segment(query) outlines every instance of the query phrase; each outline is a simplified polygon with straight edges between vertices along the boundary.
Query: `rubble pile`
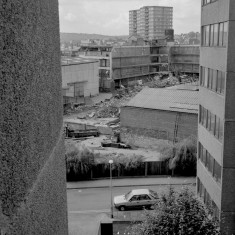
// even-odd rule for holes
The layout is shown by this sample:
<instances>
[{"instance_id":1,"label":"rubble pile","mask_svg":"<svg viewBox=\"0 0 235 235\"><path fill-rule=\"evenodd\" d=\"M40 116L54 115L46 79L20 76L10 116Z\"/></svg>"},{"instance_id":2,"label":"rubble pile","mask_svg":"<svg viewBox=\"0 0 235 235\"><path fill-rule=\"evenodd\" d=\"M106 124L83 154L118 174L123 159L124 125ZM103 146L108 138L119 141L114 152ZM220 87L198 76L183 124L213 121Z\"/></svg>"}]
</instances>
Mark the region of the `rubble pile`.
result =
<instances>
[{"instance_id":1,"label":"rubble pile","mask_svg":"<svg viewBox=\"0 0 235 235\"><path fill-rule=\"evenodd\" d=\"M108 118L119 117L120 111L120 107L124 105L141 90L142 90L143 86L134 86L136 87L128 88L122 88L118 90L117 91L115 95L109 100L108 100L96 105L93 105L94 108L96 108L96 111L95 111L93 116L97 118Z\"/></svg>"},{"instance_id":2,"label":"rubble pile","mask_svg":"<svg viewBox=\"0 0 235 235\"><path fill-rule=\"evenodd\" d=\"M160 76L156 76L151 79L150 80L149 82L145 83L145 85L151 88L163 88L178 85L182 84L195 82L198 81L198 77L194 77L186 75L178 76L173 76L171 75L166 77Z\"/></svg>"},{"instance_id":3,"label":"rubble pile","mask_svg":"<svg viewBox=\"0 0 235 235\"><path fill-rule=\"evenodd\" d=\"M119 116L119 108L111 105L109 105L105 106L107 105L103 106L100 110L98 110L95 115L98 118L102 118L117 117Z\"/></svg>"},{"instance_id":4,"label":"rubble pile","mask_svg":"<svg viewBox=\"0 0 235 235\"><path fill-rule=\"evenodd\" d=\"M181 84L185 83L189 83L193 82L198 81L197 77L188 76L186 75L179 76L175 76L171 75L160 75L149 78L148 82L143 83L130 87L126 88L123 86L117 90L111 99L98 103L99 104L84 105L76 107L74 111L71 110L71 112L75 112L84 113L79 115L79 118L108 118L119 117L120 107L125 105L128 101L138 93L145 87L156 88L163 88Z\"/></svg>"}]
</instances>

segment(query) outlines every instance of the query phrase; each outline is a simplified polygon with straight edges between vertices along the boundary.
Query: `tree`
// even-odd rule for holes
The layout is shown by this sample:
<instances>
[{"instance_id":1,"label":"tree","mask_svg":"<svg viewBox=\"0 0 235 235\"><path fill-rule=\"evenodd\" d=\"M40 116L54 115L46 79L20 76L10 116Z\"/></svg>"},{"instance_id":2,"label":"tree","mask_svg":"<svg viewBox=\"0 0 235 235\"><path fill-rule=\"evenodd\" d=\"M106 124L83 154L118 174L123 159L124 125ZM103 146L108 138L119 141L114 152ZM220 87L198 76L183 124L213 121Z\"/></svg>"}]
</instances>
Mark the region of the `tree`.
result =
<instances>
[{"instance_id":1,"label":"tree","mask_svg":"<svg viewBox=\"0 0 235 235\"><path fill-rule=\"evenodd\" d=\"M80 174L80 175L88 173L92 167L92 166L94 163L94 155L93 151L84 146L85 145L78 146L73 143L66 143L65 146L65 150L66 166L67 174L71 172L75 174Z\"/></svg>"},{"instance_id":2,"label":"tree","mask_svg":"<svg viewBox=\"0 0 235 235\"><path fill-rule=\"evenodd\" d=\"M197 142L196 138L192 136L183 140L175 145L174 153L174 157L170 160L169 168L181 173L183 175L196 175L197 152Z\"/></svg>"},{"instance_id":3,"label":"tree","mask_svg":"<svg viewBox=\"0 0 235 235\"><path fill-rule=\"evenodd\" d=\"M182 175L196 175L197 150L197 142L196 137L192 136L191 136L175 144L169 142L169 143L162 145L159 149L159 150L161 154L161 159L165 161L169 164L169 168L174 171Z\"/></svg>"},{"instance_id":4,"label":"tree","mask_svg":"<svg viewBox=\"0 0 235 235\"><path fill-rule=\"evenodd\" d=\"M179 193L174 192L172 188L170 188L167 194L162 195L159 199L153 211L145 211L145 216L143 221L138 224L134 224L130 230L132 235L174 235L219 235L220 233L218 223L210 214L210 212L198 198L193 195L187 188L184 189Z\"/></svg>"}]
</instances>

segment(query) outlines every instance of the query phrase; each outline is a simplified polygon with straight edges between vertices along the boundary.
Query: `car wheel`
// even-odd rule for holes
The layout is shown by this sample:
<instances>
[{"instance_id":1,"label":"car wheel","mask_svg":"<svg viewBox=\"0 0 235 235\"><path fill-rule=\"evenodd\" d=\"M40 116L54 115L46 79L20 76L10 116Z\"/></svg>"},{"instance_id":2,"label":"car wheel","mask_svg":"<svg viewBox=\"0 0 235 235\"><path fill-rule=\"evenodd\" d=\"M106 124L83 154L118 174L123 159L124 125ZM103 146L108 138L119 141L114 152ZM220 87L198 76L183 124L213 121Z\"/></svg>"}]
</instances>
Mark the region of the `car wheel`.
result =
<instances>
[{"instance_id":1,"label":"car wheel","mask_svg":"<svg viewBox=\"0 0 235 235\"><path fill-rule=\"evenodd\" d=\"M125 211L126 209L126 207L124 206L120 206L119 209L121 211Z\"/></svg>"}]
</instances>

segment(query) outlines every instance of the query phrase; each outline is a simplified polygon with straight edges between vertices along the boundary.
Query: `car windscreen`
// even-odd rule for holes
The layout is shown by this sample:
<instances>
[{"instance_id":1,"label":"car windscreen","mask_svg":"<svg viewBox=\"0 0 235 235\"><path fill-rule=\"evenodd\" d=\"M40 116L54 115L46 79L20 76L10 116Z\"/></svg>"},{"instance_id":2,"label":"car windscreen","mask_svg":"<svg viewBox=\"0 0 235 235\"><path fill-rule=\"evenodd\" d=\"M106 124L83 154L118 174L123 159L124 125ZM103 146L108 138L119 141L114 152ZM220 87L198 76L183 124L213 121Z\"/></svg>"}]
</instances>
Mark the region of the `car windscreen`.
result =
<instances>
[{"instance_id":1,"label":"car windscreen","mask_svg":"<svg viewBox=\"0 0 235 235\"><path fill-rule=\"evenodd\" d=\"M126 194L125 193L125 198L126 200L131 197L129 196L132 196L132 192L131 191Z\"/></svg>"}]
</instances>

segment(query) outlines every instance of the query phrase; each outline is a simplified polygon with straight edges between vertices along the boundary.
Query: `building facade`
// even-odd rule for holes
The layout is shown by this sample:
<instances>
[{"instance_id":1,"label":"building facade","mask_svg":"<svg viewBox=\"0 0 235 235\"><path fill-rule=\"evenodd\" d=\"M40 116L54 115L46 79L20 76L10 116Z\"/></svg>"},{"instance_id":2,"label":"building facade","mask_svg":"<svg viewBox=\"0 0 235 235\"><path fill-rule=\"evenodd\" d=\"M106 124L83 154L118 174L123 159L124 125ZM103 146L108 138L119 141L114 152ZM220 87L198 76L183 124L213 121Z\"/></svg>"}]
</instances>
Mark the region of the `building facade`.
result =
<instances>
[{"instance_id":1,"label":"building facade","mask_svg":"<svg viewBox=\"0 0 235 235\"><path fill-rule=\"evenodd\" d=\"M99 87L101 91L112 90L112 79L111 81L112 76L111 71L112 73L112 57L111 53L113 46L105 45L91 45L87 46L82 46L79 50L78 54L80 57L94 59L99 60L99 68L98 66L99 73Z\"/></svg>"},{"instance_id":2,"label":"building facade","mask_svg":"<svg viewBox=\"0 0 235 235\"><path fill-rule=\"evenodd\" d=\"M235 69L234 65L235 57L235 2L232 0L202 0L201 23L201 27L202 35L200 57L200 71L199 117L198 138L197 189L198 194L202 197L205 203L213 206L215 215L219 218L221 227L223 234L235 234L235 143L235 108L234 104L235 94Z\"/></svg>"},{"instance_id":3,"label":"building facade","mask_svg":"<svg viewBox=\"0 0 235 235\"><path fill-rule=\"evenodd\" d=\"M0 71L1 75L0 84L0 201L0 235L17 235L21 234L28 235L39 234L68 235L66 188L66 173L64 151L64 139L62 121L62 102L61 79L59 23L58 0L42 0L38 1L12 0L6 2L1 1L0 6L1 11L0 20L1 46Z\"/></svg>"},{"instance_id":4,"label":"building facade","mask_svg":"<svg viewBox=\"0 0 235 235\"><path fill-rule=\"evenodd\" d=\"M170 47L169 54L169 70L174 73L177 74L181 73L194 74L199 75L199 70L200 48L199 46L189 45L183 45L179 46L177 45Z\"/></svg>"},{"instance_id":5,"label":"building facade","mask_svg":"<svg viewBox=\"0 0 235 235\"><path fill-rule=\"evenodd\" d=\"M129 35L132 36L132 34L136 35L136 34L148 40L157 39L162 37L165 36L165 30L174 28L173 27L173 8L171 7L155 6L145 6L137 10L135 10L129 11Z\"/></svg>"},{"instance_id":6,"label":"building facade","mask_svg":"<svg viewBox=\"0 0 235 235\"><path fill-rule=\"evenodd\" d=\"M77 104L86 103L90 98L99 94L99 76L98 72L99 62L98 60L85 59L77 57L70 58L63 58L61 67L62 75L62 79L63 101L64 105L70 105Z\"/></svg>"}]
</instances>

